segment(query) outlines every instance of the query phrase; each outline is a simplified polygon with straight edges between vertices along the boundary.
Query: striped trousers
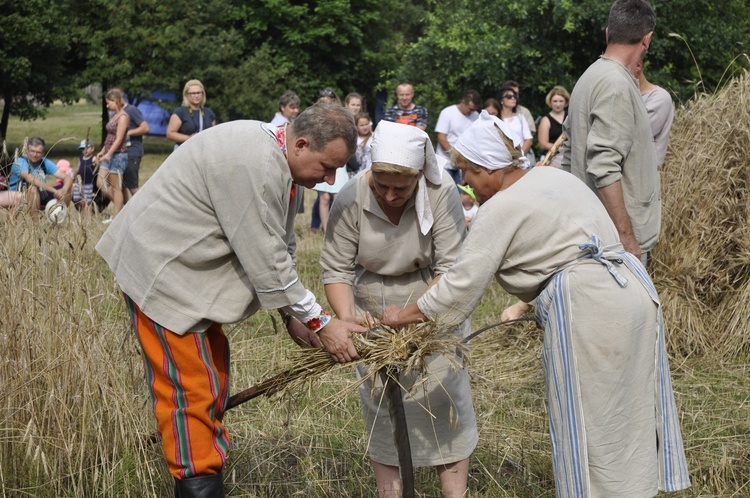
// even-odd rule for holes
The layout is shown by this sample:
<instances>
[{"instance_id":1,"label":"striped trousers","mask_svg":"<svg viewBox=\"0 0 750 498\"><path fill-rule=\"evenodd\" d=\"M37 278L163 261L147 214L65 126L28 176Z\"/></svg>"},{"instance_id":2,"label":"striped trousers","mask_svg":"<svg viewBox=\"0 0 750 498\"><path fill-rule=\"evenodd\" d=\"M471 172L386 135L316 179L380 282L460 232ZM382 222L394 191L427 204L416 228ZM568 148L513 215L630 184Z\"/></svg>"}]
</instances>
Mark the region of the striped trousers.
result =
<instances>
[{"instance_id":1,"label":"striped trousers","mask_svg":"<svg viewBox=\"0 0 750 498\"><path fill-rule=\"evenodd\" d=\"M229 435L221 421L228 398L229 380L229 344L220 324L214 324L202 333L189 333L179 335L163 327L146 316L128 296L124 295L134 328L142 349L145 376L151 395L164 453L172 476L179 479L220 473L230 450Z\"/></svg>"}]
</instances>

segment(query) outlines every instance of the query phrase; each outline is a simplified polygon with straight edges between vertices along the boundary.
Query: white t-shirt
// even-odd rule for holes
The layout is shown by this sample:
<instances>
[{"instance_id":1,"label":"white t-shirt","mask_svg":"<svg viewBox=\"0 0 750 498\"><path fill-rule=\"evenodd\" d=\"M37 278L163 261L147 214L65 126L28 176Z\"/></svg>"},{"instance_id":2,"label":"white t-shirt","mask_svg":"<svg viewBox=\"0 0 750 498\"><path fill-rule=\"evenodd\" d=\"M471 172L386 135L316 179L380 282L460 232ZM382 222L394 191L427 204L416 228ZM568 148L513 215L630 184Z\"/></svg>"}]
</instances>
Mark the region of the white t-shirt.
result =
<instances>
[{"instance_id":1,"label":"white t-shirt","mask_svg":"<svg viewBox=\"0 0 750 498\"><path fill-rule=\"evenodd\" d=\"M453 145L461 134L478 118L478 112L473 112L468 116L461 113L457 105L452 105L441 110L434 132L446 134L449 144ZM436 150L436 154L445 157L449 157L449 154L438 144Z\"/></svg>"},{"instance_id":2,"label":"white t-shirt","mask_svg":"<svg viewBox=\"0 0 750 498\"><path fill-rule=\"evenodd\" d=\"M507 124L512 134L514 139L518 139L522 143L526 140L532 139L533 137L527 122L523 116L517 113L514 117L502 119Z\"/></svg>"},{"instance_id":3,"label":"white t-shirt","mask_svg":"<svg viewBox=\"0 0 750 498\"><path fill-rule=\"evenodd\" d=\"M478 207L475 203L470 209L466 209L462 204L462 208L464 213L464 217L470 219L468 220L473 220L476 215L478 211Z\"/></svg>"}]
</instances>

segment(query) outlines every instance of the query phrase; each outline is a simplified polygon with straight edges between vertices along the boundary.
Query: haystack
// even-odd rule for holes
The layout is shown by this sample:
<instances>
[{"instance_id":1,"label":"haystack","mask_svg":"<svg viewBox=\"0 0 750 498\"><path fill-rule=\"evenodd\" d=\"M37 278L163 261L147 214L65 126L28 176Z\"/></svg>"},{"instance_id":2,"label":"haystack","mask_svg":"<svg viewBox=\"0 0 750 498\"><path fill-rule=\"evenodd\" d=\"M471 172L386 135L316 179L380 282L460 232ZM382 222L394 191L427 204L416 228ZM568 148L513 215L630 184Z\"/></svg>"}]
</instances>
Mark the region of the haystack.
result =
<instances>
[{"instance_id":1,"label":"haystack","mask_svg":"<svg viewBox=\"0 0 750 498\"><path fill-rule=\"evenodd\" d=\"M671 353L685 356L713 352L725 357L750 352L750 335L746 329L750 319L750 74L746 71L715 94L699 96L677 113L671 133L669 148L661 178L663 207L661 239L652 253L652 275L663 302Z\"/></svg>"}]
</instances>

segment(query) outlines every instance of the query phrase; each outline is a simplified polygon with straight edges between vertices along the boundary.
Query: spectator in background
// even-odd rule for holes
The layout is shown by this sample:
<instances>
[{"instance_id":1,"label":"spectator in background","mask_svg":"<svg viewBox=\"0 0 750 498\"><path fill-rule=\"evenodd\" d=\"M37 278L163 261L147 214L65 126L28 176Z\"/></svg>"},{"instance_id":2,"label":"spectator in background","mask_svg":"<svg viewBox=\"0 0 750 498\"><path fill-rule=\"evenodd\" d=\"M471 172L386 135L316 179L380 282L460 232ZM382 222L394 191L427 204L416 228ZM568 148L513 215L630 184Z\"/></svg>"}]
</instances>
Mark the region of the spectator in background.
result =
<instances>
[{"instance_id":1,"label":"spectator in background","mask_svg":"<svg viewBox=\"0 0 750 498\"><path fill-rule=\"evenodd\" d=\"M12 192L22 192L26 189L26 202L33 220L39 221L39 210L44 208L50 200L55 199L61 203L69 204L72 199L72 177L60 171L54 163L45 157L45 142L40 138L34 137L27 140L26 154L21 156L13 163L8 181L8 190ZM63 181L61 189L55 189L54 184L47 182L47 175ZM15 194L8 195L14 202L18 198Z\"/></svg>"},{"instance_id":2,"label":"spectator in background","mask_svg":"<svg viewBox=\"0 0 750 498\"><path fill-rule=\"evenodd\" d=\"M87 214L91 214L94 206L94 184L96 176L93 159L94 151L94 144L90 140L84 139L80 144L78 148L80 155L73 195L73 202Z\"/></svg>"},{"instance_id":3,"label":"spectator in background","mask_svg":"<svg viewBox=\"0 0 750 498\"><path fill-rule=\"evenodd\" d=\"M139 190L139 172L140 166L144 153L143 140L143 136L149 133L150 129L148 124L139 108L130 104L125 100L125 104L123 108L129 119L129 124L125 140L128 158L128 164L122 178L125 201ZM117 90L124 94L122 90L116 87L111 90Z\"/></svg>"},{"instance_id":4,"label":"spectator in background","mask_svg":"<svg viewBox=\"0 0 750 498\"><path fill-rule=\"evenodd\" d=\"M507 124L513 139L521 143L521 148L526 156L531 149L533 142L533 137L526 120L522 115L518 113L518 98L513 88L509 87L504 87L500 89L501 103L501 111L498 117L503 120Z\"/></svg>"},{"instance_id":5,"label":"spectator in background","mask_svg":"<svg viewBox=\"0 0 750 498\"><path fill-rule=\"evenodd\" d=\"M300 100L298 95L291 91L287 91L279 98L278 105L278 111L275 115L270 124L277 126L290 123L295 119L299 112Z\"/></svg>"},{"instance_id":6,"label":"spectator in background","mask_svg":"<svg viewBox=\"0 0 750 498\"><path fill-rule=\"evenodd\" d=\"M529 109L520 104L521 99L520 94L520 86L518 82L513 80L508 80L501 85L501 89L498 93L498 99L502 103L500 96L502 93L502 87L511 88L517 96L517 108L516 112L522 116L526 121L532 136L532 145L533 143L533 137L537 132L536 123L532 114ZM527 157L533 166L536 162L535 155L533 149L530 147L526 154Z\"/></svg>"},{"instance_id":7,"label":"spectator in background","mask_svg":"<svg viewBox=\"0 0 750 498\"><path fill-rule=\"evenodd\" d=\"M346 95L344 102L344 107L346 107L352 115L355 120L356 125L356 118L361 111L364 105L363 97L357 93L353 92ZM347 163L346 170L349 177L356 175L356 173L360 171L361 167L357 154L355 153Z\"/></svg>"},{"instance_id":8,"label":"spectator in background","mask_svg":"<svg viewBox=\"0 0 750 498\"><path fill-rule=\"evenodd\" d=\"M488 98L490 99L486 99L483 105L483 110L485 110L491 115L495 116L499 116L501 109L501 105L497 100L493 98Z\"/></svg>"},{"instance_id":9,"label":"spectator in background","mask_svg":"<svg viewBox=\"0 0 750 498\"><path fill-rule=\"evenodd\" d=\"M468 90L463 96L461 101L457 104L446 107L440 112L435 129L438 144L436 150L437 155L450 159L450 153L453 145L461 134L477 119L478 115L477 110L482 103L480 94L475 90ZM451 176L456 184L461 184L461 171L452 167L449 160L445 169Z\"/></svg>"},{"instance_id":10,"label":"spectator in background","mask_svg":"<svg viewBox=\"0 0 750 498\"><path fill-rule=\"evenodd\" d=\"M570 100L570 96L567 90L561 86L554 86L551 91L547 94L545 101L551 111L541 118L539 123L538 136L539 146L545 155L552 147L555 142L562 134L562 126L567 114L566 108ZM559 151L551 159L550 164L561 169L562 156ZM544 160L544 154L541 159Z\"/></svg>"},{"instance_id":11,"label":"spectator in background","mask_svg":"<svg viewBox=\"0 0 750 498\"><path fill-rule=\"evenodd\" d=\"M23 193L16 191L10 191L8 188L8 180L7 176L9 173L10 165L5 162L6 158L3 156L3 162L0 166L0 208L10 209L15 213L15 208L19 207L23 201Z\"/></svg>"},{"instance_id":12,"label":"spectator in background","mask_svg":"<svg viewBox=\"0 0 750 498\"><path fill-rule=\"evenodd\" d=\"M513 80L508 80L502 84L498 93L498 100L502 101L501 97L503 92L503 88L511 88L517 97L517 113L523 116L527 123L532 135L537 132L536 124L532 114L529 109L520 104L520 87L519 83Z\"/></svg>"},{"instance_id":13,"label":"spectator in background","mask_svg":"<svg viewBox=\"0 0 750 498\"><path fill-rule=\"evenodd\" d=\"M120 90L113 89L107 92L105 100L108 108L113 114L105 127L107 132L103 149L97 155L94 159L94 164L99 166L98 181L98 187L113 204L113 212L112 219L118 215L124 204L122 177L128 165L127 149L125 145L125 139L129 123L128 115L124 110L124 96ZM105 223L111 222L110 218Z\"/></svg>"},{"instance_id":14,"label":"spectator in background","mask_svg":"<svg viewBox=\"0 0 750 498\"><path fill-rule=\"evenodd\" d=\"M670 133L674 117L674 106L670 95L666 90L648 81L643 72L643 64L642 61L638 63L636 70L636 77L638 77L641 96L647 111L649 121L653 137L657 159L657 167L660 171L664 162Z\"/></svg>"},{"instance_id":15,"label":"spectator in background","mask_svg":"<svg viewBox=\"0 0 750 498\"><path fill-rule=\"evenodd\" d=\"M418 127L424 131L427 128L428 114L426 107L415 105L413 101L414 95L414 90L412 85L405 81L397 86L396 92L397 98L397 104L387 109L384 114L384 120Z\"/></svg>"},{"instance_id":16,"label":"spectator in background","mask_svg":"<svg viewBox=\"0 0 750 498\"><path fill-rule=\"evenodd\" d=\"M344 106L349 110L353 117L356 117L362 110L364 102L362 96L357 93L353 92L346 95L344 102Z\"/></svg>"},{"instance_id":17,"label":"spectator in background","mask_svg":"<svg viewBox=\"0 0 750 498\"><path fill-rule=\"evenodd\" d=\"M460 191L460 195L462 207L466 224L467 232L469 229L472 221L478 212L478 207L475 195L471 186L467 185L459 184L458 187Z\"/></svg>"},{"instance_id":18,"label":"spectator in background","mask_svg":"<svg viewBox=\"0 0 750 498\"><path fill-rule=\"evenodd\" d=\"M372 124L369 114L360 112L356 117L355 121L358 129L357 150L355 155L360 167L358 172L366 171L370 169L372 162L371 155L372 135L373 137Z\"/></svg>"},{"instance_id":19,"label":"spectator in background","mask_svg":"<svg viewBox=\"0 0 750 498\"><path fill-rule=\"evenodd\" d=\"M216 125L216 114L209 108L205 107L206 99L206 93L203 84L198 80L189 80L185 85L183 91L183 100L182 105L176 109L171 116L167 128L166 137L176 143L174 149L194 135L205 129L209 128Z\"/></svg>"},{"instance_id":20,"label":"spectator in background","mask_svg":"<svg viewBox=\"0 0 750 498\"><path fill-rule=\"evenodd\" d=\"M320 229L326 231L330 208L336 193L341 189L348 179L348 175L347 171L351 168L350 164L356 161L355 154L352 154L347 162L347 168L337 170L334 181L330 183L326 181L318 183L313 188L318 194L313 209L311 223L311 233L316 233ZM341 105L341 102L338 96L332 88L327 87L319 92L319 97L316 103L319 102ZM354 165L354 171L358 170L360 166ZM351 115L351 109L347 106L345 106L349 112ZM359 107L361 107L361 98ZM352 122L354 118L352 114Z\"/></svg>"}]
</instances>

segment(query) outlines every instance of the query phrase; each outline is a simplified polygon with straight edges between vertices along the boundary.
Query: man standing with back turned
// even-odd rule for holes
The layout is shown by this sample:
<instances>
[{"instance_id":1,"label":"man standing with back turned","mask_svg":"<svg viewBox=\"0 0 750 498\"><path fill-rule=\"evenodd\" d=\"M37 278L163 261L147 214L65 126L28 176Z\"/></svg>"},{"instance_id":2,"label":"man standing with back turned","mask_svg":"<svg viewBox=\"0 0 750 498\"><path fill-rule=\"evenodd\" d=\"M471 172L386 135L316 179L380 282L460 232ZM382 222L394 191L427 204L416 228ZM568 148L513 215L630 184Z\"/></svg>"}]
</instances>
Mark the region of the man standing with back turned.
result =
<instances>
[{"instance_id":1,"label":"man standing with back turned","mask_svg":"<svg viewBox=\"0 0 750 498\"><path fill-rule=\"evenodd\" d=\"M604 54L588 68L575 85L571 96L568 117L562 126L568 139L563 148L562 166L588 184L600 197L616 227L625 250L639 257L646 267L648 251L659 241L661 214L660 184L654 145L647 113L641 98L638 82L635 76L637 66L648 50L655 25L655 15L650 5L644 0L617 0L611 8L606 31L607 47Z\"/></svg>"},{"instance_id":2,"label":"man standing with back turned","mask_svg":"<svg viewBox=\"0 0 750 498\"><path fill-rule=\"evenodd\" d=\"M256 121L234 121L202 131L173 152L113 222L96 247L117 277L143 352L145 369L165 456L176 485L175 495L181 498L224 497L222 471L231 444L222 420L229 393L229 344L221 325L244 319L262 309L280 309L290 335L297 340L324 347L339 363L359 358L349 334L366 331L361 326L332 319L300 281L295 268L294 218L297 211L299 185L310 188L321 181L333 183L337 168L343 167L356 148L356 128L349 112L340 105L317 104L309 108L287 127L276 127Z\"/></svg>"}]
</instances>

